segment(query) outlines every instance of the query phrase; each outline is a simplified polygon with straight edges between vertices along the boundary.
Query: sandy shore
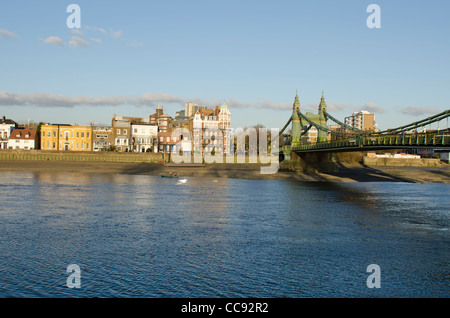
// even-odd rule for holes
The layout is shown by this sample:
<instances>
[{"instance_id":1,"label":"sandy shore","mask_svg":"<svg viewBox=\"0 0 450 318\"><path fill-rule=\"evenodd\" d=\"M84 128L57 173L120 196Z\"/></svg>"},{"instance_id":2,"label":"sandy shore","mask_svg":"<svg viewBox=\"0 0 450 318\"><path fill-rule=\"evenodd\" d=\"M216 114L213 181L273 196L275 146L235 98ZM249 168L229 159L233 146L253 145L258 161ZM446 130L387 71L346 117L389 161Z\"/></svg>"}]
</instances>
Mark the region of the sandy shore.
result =
<instances>
[{"instance_id":1,"label":"sandy shore","mask_svg":"<svg viewBox=\"0 0 450 318\"><path fill-rule=\"evenodd\" d=\"M389 167L349 166L342 166L333 173L300 173L280 170L275 174L264 175L260 173L260 166L253 164L221 164L207 165L203 167L167 167L159 163L125 162L90 162L68 161L44 161L22 160L0 160L0 171L22 171L45 172L68 172L98 174L137 174L158 176L167 174L171 171L176 172L178 176L183 177L233 178L250 179L280 180L315 181L338 182L381 182L385 181L427 183L431 182L450 183L450 165L437 168Z\"/></svg>"}]
</instances>

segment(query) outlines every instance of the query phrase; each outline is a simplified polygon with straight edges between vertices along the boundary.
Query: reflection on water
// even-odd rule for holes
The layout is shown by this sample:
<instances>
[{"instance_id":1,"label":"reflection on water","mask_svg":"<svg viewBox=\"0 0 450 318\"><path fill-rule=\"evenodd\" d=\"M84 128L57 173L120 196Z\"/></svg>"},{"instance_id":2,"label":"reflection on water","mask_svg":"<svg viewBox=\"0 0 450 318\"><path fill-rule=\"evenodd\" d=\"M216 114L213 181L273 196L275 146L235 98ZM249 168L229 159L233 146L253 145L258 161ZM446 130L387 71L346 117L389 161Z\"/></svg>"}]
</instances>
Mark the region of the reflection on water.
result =
<instances>
[{"instance_id":1,"label":"reflection on water","mask_svg":"<svg viewBox=\"0 0 450 318\"><path fill-rule=\"evenodd\" d=\"M449 186L444 184L375 183L304 183L285 181L189 178L185 184L177 184L177 180L139 175L92 175L69 173L32 173L2 172L0 215L0 297L304 297L450 297L449 242ZM65 286L67 277L66 269L69 264L78 264L82 271L82 288L70 289ZM378 264L382 271L382 289L369 289L366 284L368 264Z\"/></svg>"}]
</instances>

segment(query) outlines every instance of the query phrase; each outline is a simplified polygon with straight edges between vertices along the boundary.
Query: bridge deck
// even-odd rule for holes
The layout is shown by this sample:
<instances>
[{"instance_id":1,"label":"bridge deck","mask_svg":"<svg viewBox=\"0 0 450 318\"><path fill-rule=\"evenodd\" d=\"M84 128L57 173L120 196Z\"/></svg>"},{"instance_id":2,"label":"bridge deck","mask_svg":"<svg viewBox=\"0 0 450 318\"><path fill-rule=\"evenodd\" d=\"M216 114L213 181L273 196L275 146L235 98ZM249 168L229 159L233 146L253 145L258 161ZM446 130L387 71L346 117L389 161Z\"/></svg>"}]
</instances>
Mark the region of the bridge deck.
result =
<instances>
[{"instance_id":1,"label":"bridge deck","mask_svg":"<svg viewBox=\"0 0 450 318\"><path fill-rule=\"evenodd\" d=\"M292 146L291 150L295 152L337 151L361 151L394 148L415 148L422 147L445 148L450 148L450 135L447 131L446 133L436 133L406 134L371 136L355 136L354 138L345 140L338 140L330 142L305 145Z\"/></svg>"}]
</instances>

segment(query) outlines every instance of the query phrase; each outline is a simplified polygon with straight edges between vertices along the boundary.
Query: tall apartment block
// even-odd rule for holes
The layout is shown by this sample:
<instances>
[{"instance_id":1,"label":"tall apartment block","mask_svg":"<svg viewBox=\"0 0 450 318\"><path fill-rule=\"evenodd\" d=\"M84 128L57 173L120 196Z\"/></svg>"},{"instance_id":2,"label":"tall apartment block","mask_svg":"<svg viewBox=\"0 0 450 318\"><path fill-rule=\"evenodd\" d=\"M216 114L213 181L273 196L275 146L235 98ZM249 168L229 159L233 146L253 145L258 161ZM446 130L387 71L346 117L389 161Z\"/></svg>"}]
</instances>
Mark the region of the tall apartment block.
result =
<instances>
[{"instance_id":1,"label":"tall apartment block","mask_svg":"<svg viewBox=\"0 0 450 318\"><path fill-rule=\"evenodd\" d=\"M363 111L358 112L354 112L351 116L345 117L344 122L346 124L358 129L368 131L374 131L375 129L375 115L370 113L370 112L362 110Z\"/></svg>"}]
</instances>

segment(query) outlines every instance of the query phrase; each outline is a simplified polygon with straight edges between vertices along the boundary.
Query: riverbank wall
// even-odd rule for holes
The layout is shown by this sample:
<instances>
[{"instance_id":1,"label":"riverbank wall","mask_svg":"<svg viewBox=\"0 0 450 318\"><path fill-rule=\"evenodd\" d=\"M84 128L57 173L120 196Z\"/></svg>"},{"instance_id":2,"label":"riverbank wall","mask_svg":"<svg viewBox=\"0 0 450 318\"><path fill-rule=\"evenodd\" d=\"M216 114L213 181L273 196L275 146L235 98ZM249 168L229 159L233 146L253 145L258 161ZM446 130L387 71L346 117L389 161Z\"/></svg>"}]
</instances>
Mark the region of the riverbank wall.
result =
<instances>
[{"instance_id":1,"label":"riverbank wall","mask_svg":"<svg viewBox=\"0 0 450 318\"><path fill-rule=\"evenodd\" d=\"M140 162L163 163L163 153L129 153L107 152L65 152L32 150L28 151L12 150L0 150L0 160L23 160L46 161L79 161L102 162Z\"/></svg>"},{"instance_id":2,"label":"riverbank wall","mask_svg":"<svg viewBox=\"0 0 450 318\"><path fill-rule=\"evenodd\" d=\"M367 166L378 166L401 167L439 167L444 165L448 165L439 159L429 158L412 159L408 158L385 158L367 157L363 157L363 164Z\"/></svg>"},{"instance_id":3,"label":"riverbank wall","mask_svg":"<svg viewBox=\"0 0 450 318\"><path fill-rule=\"evenodd\" d=\"M312 172L316 171L331 172L336 171L341 165L350 166L417 167L441 167L449 164L447 164L438 159L432 159L386 158L368 157L362 152L351 152L347 153L328 154L320 156L320 154L309 154L303 158L293 154L291 160L280 162L280 169L288 171L293 171ZM162 153L129 153L107 152L65 152L33 150L28 151L22 150L0 150L0 160L15 160L48 161L115 162L137 162L158 163L162 164L167 160ZM249 162L247 157L246 162Z\"/></svg>"}]
</instances>

